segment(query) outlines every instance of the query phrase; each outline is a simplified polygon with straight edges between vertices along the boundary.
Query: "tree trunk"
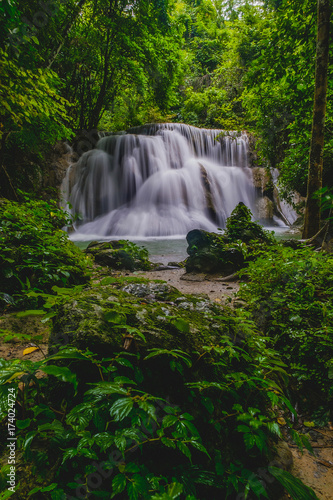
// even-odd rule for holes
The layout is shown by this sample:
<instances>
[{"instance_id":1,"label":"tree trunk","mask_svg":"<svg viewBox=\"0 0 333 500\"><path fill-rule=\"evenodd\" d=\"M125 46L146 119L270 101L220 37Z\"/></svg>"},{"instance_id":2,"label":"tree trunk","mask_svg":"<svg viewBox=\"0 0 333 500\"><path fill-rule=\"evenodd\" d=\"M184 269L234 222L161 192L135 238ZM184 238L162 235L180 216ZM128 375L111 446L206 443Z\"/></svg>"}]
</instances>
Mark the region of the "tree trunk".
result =
<instances>
[{"instance_id":1,"label":"tree trunk","mask_svg":"<svg viewBox=\"0 0 333 500\"><path fill-rule=\"evenodd\" d=\"M58 56L64 44L67 39L69 33L81 11L86 1L87 0L80 0L76 6L76 10L74 11L73 15L69 21L66 24L62 31L62 40L56 49L54 49L49 57L47 64L47 67L49 70Z\"/></svg>"},{"instance_id":2,"label":"tree trunk","mask_svg":"<svg viewBox=\"0 0 333 500\"><path fill-rule=\"evenodd\" d=\"M320 229L320 198L314 198L314 193L322 188L322 174L325 120L327 93L327 75L329 51L330 4L330 0L317 0L317 37L316 60L315 89L311 140L308 175L307 198L305 213L305 220L303 232L303 239L309 238L315 235Z\"/></svg>"},{"instance_id":3,"label":"tree trunk","mask_svg":"<svg viewBox=\"0 0 333 500\"><path fill-rule=\"evenodd\" d=\"M333 253L333 209L331 208L329 215L329 219L327 224L327 228L324 237L322 244L322 250L323 250L329 253Z\"/></svg>"}]
</instances>

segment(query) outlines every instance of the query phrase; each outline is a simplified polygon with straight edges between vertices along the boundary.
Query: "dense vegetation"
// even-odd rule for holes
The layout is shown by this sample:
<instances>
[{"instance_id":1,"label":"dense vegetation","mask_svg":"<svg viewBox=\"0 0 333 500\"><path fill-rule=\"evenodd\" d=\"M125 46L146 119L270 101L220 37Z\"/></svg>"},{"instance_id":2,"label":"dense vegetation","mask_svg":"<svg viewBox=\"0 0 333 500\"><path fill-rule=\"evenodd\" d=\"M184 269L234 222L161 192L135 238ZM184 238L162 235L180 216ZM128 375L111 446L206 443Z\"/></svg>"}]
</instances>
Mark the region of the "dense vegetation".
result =
<instances>
[{"instance_id":1,"label":"dense vegetation","mask_svg":"<svg viewBox=\"0 0 333 500\"><path fill-rule=\"evenodd\" d=\"M34 300L39 309L20 312L17 316L42 315L42 321L52 321L48 356L40 361L20 360L0 360L0 395L2 450L6 454L8 394L13 393L17 401L15 419L20 482L12 499L21 498L63 500L67 498L118 498L166 500L173 498L278 498L284 488L296 499L317 499L313 492L282 468L275 450L282 438L290 437L300 446L310 448L307 436L296 431L293 422L294 416L306 415L308 425L325 424L330 417L332 394L332 260L308 248L292 249L276 243L270 235L268 241L247 239L251 232L267 239L260 226L251 221L248 209L240 205L228 222L228 234L235 238L236 247L242 244L245 255L257 245L260 251L246 259L244 271L250 280L242 289L241 297L246 301L240 310L210 302L205 297L184 295L162 282L150 283L144 278L122 276L105 268L97 267L88 279L85 258L62 233L62 252L57 260L51 235L57 236L63 214L47 203L21 204L6 202L2 210L4 221L1 233L14 251L11 260L5 244L1 248L1 257L7 267L0 284L6 312L11 313ZM25 338L39 345L41 337L1 329L5 341ZM38 229L38 241L31 256L26 246L15 247L16 238L36 238ZM142 258L143 267L147 265L146 255L133 245L123 242L124 248ZM10 465L5 463L0 472L0 487L5 491ZM23 231L22 217L30 221ZM82 285L68 288L79 281Z\"/></svg>"},{"instance_id":2,"label":"dense vegetation","mask_svg":"<svg viewBox=\"0 0 333 500\"><path fill-rule=\"evenodd\" d=\"M310 449L307 436L295 429L295 417L307 418L307 427L327 424L333 417L333 361L332 256L302 244L280 245L256 224L246 206L239 206L227 223L226 235L212 238L219 247L242 256L238 264L247 282L240 290L241 308L232 308L181 293L164 284L123 276L92 264L93 258L79 251L60 228L72 223L53 201L36 199L32 195L45 195L43 181L50 151L58 139L76 143L89 132L86 147L93 147L96 130L117 131L149 122L169 121L184 122L201 127L246 130L251 134L259 166L279 167L283 193L288 197L294 188L305 196L315 79L316 5L309 0L238 0L53 0L47 1L3 0L0 5L0 192L0 307L4 318L37 316L50 325L50 355L39 362L0 359L0 428L2 457L6 457L7 424L9 395L16 403L17 458L20 463L17 493L8 490L9 463L0 463L0 500L24 498L62 500L66 498L194 499L276 498L284 487L295 500L316 499L314 493L280 467L274 455L283 438L291 440ZM324 158L325 218L332 206L330 192L333 157L332 126L332 57L329 72ZM119 244L104 244L108 262L127 252L132 268L151 268L145 251L124 240ZM41 336L0 327L3 342L25 339L38 349ZM94 244L88 253L95 255Z\"/></svg>"},{"instance_id":3,"label":"dense vegetation","mask_svg":"<svg viewBox=\"0 0 333 500\"><path fill-rule=\"evenodd\" d=\"M259 2L222 0L190 0L154 1L140 0L136 2L97 0L66 1L54 0L42 6L37 1L4 0L0 6L1 94L1 182L3 193L13 197L15 189L28 177L33 179L34 169L43 163L39 158L57 138L71 139L78 131L95 129L119 130L151 121L180 121L203 127L247 130L255 135L259 157L264 165L280 168L285 194L295 188L305 196L314 88L314 69L316 37L316 3L308 0ZM332 81L330 64L324 159L324 184L330 184L329 172L332 168L331 107Z\"/></svg>"}]
</instances>

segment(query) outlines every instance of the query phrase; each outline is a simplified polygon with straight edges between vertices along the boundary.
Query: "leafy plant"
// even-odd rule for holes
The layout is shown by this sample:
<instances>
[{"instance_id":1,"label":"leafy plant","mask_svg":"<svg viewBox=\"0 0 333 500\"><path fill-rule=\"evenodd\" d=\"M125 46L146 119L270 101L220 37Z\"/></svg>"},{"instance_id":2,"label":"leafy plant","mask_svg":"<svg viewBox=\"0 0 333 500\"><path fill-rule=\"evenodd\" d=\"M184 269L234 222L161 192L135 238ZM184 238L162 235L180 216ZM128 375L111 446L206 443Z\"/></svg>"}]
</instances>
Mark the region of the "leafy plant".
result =
<instances>
[{"instance_id":1,"label":"leafy plant","mask_svg":"<svg viewBox=\"0 0 333 500\"><path fill-rule=\"evenodd\" d=\"M311 411L322 405L327 418L333 391L332 381L329 376L329 368L333 353L332 266L332 257L306 248L295 250L281 246L277 246L258 258L255 263L251 263L246 271L251 281L242 287L240 295L247 301L257 323L270 338L270 343L282 356L282 360L287 364L289 373L293 376L293 397L301 398L302 406Z\"/></svg>"},{"instance_id":2,"label":"leafy plant","mask_svg":"<svg viewBox=\"0 0 333 500\"><path fill-rule=\"evenodd\" d=\"M222 322L225 331L218 331L218 342L202 346L200 352L186 353L179 349L150 349L145 357L124 350L102 359L88 350L83 351L68 345L43 361L2 361L0 370L1 400L5 408L9 386L17 392L17 421L18 443L27 467L37 467L38 473L32 486L28 481L20 485L20 494L33 498L55 498L74 495L106 497L125 495L130 498L157 499L177 498L181 495L190 500L218 495L233 495L243 491L247 496L250 491L259 498L266 494L256 470L267 463L271 440L281 437L276 410L294 411L283 391L287 380L286 366L260 335L248 313L237 311L214 318L215 322ZM114 327L124 327L126 313L119 311L106 317ZM173 327L185 334L188 327L180 318L170 317ZM169 395L161 394L159 377L169 380ZM48 376L40 378L40 371Z\"/></svg>"},{"instance_id":3,"label":"leafy plant","mask_svg":"<svg viewBox=\"0 0 333 500\"><path fill-rule=\"evenodd\" d=\"M5 306L22 303L30 304L23 292L32 291L49 292L54 284L64 287L87 282L89 275L88 269L89 261L69 240L66 233L59 228L70 223L66 214L58 209L55 202L32 201L20 204L2 200L0 206L0 262L1 266L0 277L0 290L3 294L1 302ZM5 300L5 296L11 299Z\"/></svg>"}]
</instances>

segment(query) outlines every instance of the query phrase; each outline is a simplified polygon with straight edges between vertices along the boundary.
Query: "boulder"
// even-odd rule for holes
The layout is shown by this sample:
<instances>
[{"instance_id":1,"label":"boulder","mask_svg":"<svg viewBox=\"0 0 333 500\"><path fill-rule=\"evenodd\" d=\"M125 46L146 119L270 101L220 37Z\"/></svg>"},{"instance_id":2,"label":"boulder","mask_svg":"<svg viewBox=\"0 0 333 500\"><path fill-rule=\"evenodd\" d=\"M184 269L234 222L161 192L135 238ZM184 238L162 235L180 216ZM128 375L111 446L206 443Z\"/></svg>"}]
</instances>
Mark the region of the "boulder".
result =
<instances>
[{"instance_id":1,"label":"boulder","mask_svg":"<svg viewBox=\"0 0 333 500\"><path fill-rule=\"evenodd\" d=\"M261 191L262 194L268 194L266 195L272 194L273 186L272 177L270 172L267 168L261 167L255 167L251 169L253 182L254 187Z\"/></svg>"},{"instance_id":2,"label":"boulder","mask_svg":"<svg viewBox=\"0 0 333 500\"><path fill-rule=\"evenodd\" d=\"M133 243L125 240L118 240L120 241L99 242L95 241L91 242L85 251L88 254L93 256L96 263L100 265L109 267L116 270L123 269L132 271L137 270L150 270L152 266L148 259L148 253L146 249L139 247Z\"/></svg>"},{"instance_id":3,"label":"boulder","mask_svg":"<svg viewBox=\"0 0 333 500\"><path fill-rule=\"evenodd\" d=\"M138 282L131 280L124 284L105 285L101 284L82 291L76 296L65 300L57 306L56 314L53 320L49 343L49 353L55 353L59 346L70 344L80 349L88 349L104 357L123 350L145 354L151 348L180 349L185 352L202 351L202 346L218 343L225 330L223 320L216 318L232 312L223 312L222 306L209 301L206 297L183 295L176 289L164 283Z\"/></svg>"},{"instance_id":4,"label":"boulder","mask_svg":"<svg viewBox=\"0 0 333 500\"><path fill-rule=\"evenodd\" d=\"M264 230L262 226L256 222L252 221L252 214L249 208L242 202L239 202L226 221L226 233L225 233L229 240L233 241L240 240L246 243L252 240L258 240L262 242L269 242L271 238L270 234Z\"/></svg>"},{"instance_id":5,"label":"boulder","mask_svg":"<svg viewBox=\"0 0 333 500\"><path fill-rule=\"evenodd\" d=\"M266 196L262 197L264 198L259 198L257 202L257 204L258 216L261 221L270 221L273 219L274 213L274 203Z\"/></svg>"},{"instance_id":6,"label":"boulder","mask_svg":"<svg viewBox=\"0 0 333 500\"><path fill-rule=\"evenodd\" d=\"M266 231L256 222L252 222L252 212L246 207L244 203L240 202L233 211L226 222L226 230L224 235L209 232L197 229L190 231L187 235L187 241L189 245L186 251L189 255L185 265L187 273L197 272L198 273L219 273L225 276L231 275L240 269L245 265L245 254L249 259L249 255L253 250L256 241L268 244L272 242L272 237L270 233Z\"/></svg>"},{"instance_id":7,"label":"boulder","mask_svg":"<svg viewBox=\"0 0 333 500\"><path fill-rule=\"evenodd\" d=\"M211 273L220 273L226 276L231 274L242 267L244 263L244 257L240 249L227 247L228 241L225 237L214 233L210 233L202 230L191 230L186 237L189 245L187 251L189 257L186 262L186 272Z\"/></svg>"}]
</instances>

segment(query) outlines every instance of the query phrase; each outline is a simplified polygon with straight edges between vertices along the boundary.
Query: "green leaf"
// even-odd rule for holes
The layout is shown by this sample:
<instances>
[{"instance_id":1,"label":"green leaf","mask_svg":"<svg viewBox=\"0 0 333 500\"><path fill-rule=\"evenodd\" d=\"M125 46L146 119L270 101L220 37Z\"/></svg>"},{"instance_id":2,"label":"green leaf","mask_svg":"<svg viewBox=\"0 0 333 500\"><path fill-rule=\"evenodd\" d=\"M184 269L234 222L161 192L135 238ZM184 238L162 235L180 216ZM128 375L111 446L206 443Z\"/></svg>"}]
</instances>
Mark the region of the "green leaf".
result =
<instances>
[{"instance_id":1,"label":"green leaf","mask_svg":"<svg viewBox=\"0 0 333 500\"><path fill-rule=\"evenodd\" d=\"M112 498L118 494L122 493L125 490L127 481L126 478L127 477L123 474L118 474L113 478L112 483L112 493L111 498Z\"/></svg>"},{"instance_id":2,"label":"green leaf","mask_svg":"<svg viewBox=\"0 0 333 500\"><path fill-rule=\"evenodd\" d=\"M29 491L28 496L28 497L34 494L35 493L39 492L41 489L41 487L37 487L33 488L33 489Z\"/></svg>"},{"instance_id":3,"label":"green leaf","mask_svg":"<svg viewBox=\"0 0 333 500\"><path fill-rule=\"evenodd\" d=\"M44 315L45 313L45 311L43 310L27 310L23 311L16 313L16 316L20 318L28 316Z\"/></svg>"},{"instance_id":4,"label":"green leaf","mask_svg":"<svg viewBox=\"0 0 333 500\"><path fill-rule=\"evenodd\" d=\"M179 450L190 460L191 460L191 453L187 445L182 441L177 441L177 443L176 443Z\"/></svg>"},{"instance_id":5,"label":"green leaf","mask_svg":"<svg viewBox=\"0 0 333 500\"><path fill-rule=\"evenodd\" d=\"M201 400L202 403L204 407L205 407L208 412L208 413L212 414L214 410L214 405L211 399L211 398L206 397L202 397Z\"/></svg>"},{"instance_id":6,"label":"green leaf","mask_svg":"<svg viewBox=\"0 0 333 500\"><path fill-rule=\"evenodd\" d=\"M153 420L157 422L156 411L156 409L154 405L145 401L140 401L139 399L138 404L138 406L150 416Z\"/></svg>"},{"instance_id":7,"label":"green leaf","mask_svg":"<svg viewBox=\"0 0 333 500\"><path fill-rule=\"evenodd\" d=\"M189 333L190 330L189 325L186 321L181 318L175 318L177 319L173 319L171 322L180 332L185 333Z\"/></svg>"},{"instance_id":8,"label":"green leaf","mask_svg":"<svg viewBox=\"0 0 333 500\"><path fill-rule=\"evenodd\" d=\"M145 498L148 492L148 484L146 478L138 474L134 474L132 478L131 479L131 483L127 485L127 490L129 498L129 500L137 500L141 495L144 499Z\"/></svg>"},{"instance_id":9,"label":"green leaf","mask_svg":"<svg viewBox=\"0 0 333 500\"><path fill-rule=\"evenodd\" d=\"M113 382L108 382L102 381L104 382L99 382L95 384L90 384L96 386L92 389L89 390L85 393L88 395L102 396L106 396L112 394L119 394L126 395L128 391L127 390L127 389L122 387L122 382L112 383Z\"/></svg>"},{"instance_id":10,"label":"green leaf","mask_svg":"<svg viewBox=\"0 0 333 500\"><path fill-rule=\"evenodd\" d=\"M37 434L37 431L29 431L24 437L24 439L22 445L23 449L29 449L34 438Z\"/></svg>"},{"instance_id":11,"label":"green leaf","mask_svg":"<svg viewBox=\"0 0 333 500\"><path fill-rule=\"evenodd\" d=\"M200 443L196 440L195 439L191 439L191 441L189 443L195 448L204 453L210 458L210 457L206 448Z\"/></svg>"},{"instance_id":12,"label":"green leaf","mask_svg":"<svg viewBox=\"0 0 333 500\"><path fill-rule=\"evenodd\" d=\"M251 490L255 493L258 498L262 495L266 498L268 499L269 498L265 489L262 482L256 477L254 479L251 475L248 482L248 484Z\"/></svg>"},{"instance_id":13,"label":"green leaf","mask_svg":"<svg viewBox=\"0 0 333 500\"><path fill-rule=\"evenodd\" d=\"M173 415L166 415L163 419L162 423L162 427L165 428L166 428L170 427L178 422L178 417Z\"/></svg>"},{"instance_id":14,"label":"green leaf","mask_svg":"<svg viewBox=\"0 0 333 500\"><path fill-rule=\"evenodd\" d=\"M90 360L87 356L83 355L80 351L75 348L72 348L68 349L61 350L56 354L52 355L48 357L47 361L57 359L61 360L62 359L77 359L81 360L90 361Z\"/></svg>"},{"instance_id":15,"label":"green leaf","mask_svg":"<svg viewBox=\"0 0 333 500\"><path fill-rule=\"evenodd\" d=\"M240 432L247 433L251 432L251 430L248 426L244 425L240 425L238 426L237 427L237 431Z\"/></svg>"},{"instance_id":16,"label":"green leaf","mask_svg":"<svg viewBox=\"0 0 333 500\"><path fill-rule=\"evenodd\" d=\"M16 425L18 429L25 429L30 426L31 420L31 419L27 418L29 419L21 420L16 420Z\"/></svg>"},{"instance_id":17,"label":"green leaf","mask_svg":"<svg viewBox=\"0 0 333 500\"><path fill-rule=\"evenodd\" d=\"M126 324L126 316L116 311L108 311L105 315L106 322L107 321L116 324L122 324L120 325Z\"/></svg>"},{"instance_id":18,"label":"green leaf","mask_svg":"<svg viewBox=\"0 0 333 500\"><path fill-rule=\"evenodd\" d=\"M65 367L59 367L55 365L48 365L46 366L41 366L41 370L47 374L52 375L60 379L61 381L66 382L72 383L76 391L78 386L78 382L76 376L76 374L72 372L69 368Z\"/></svg>"},{"instance_id":19,"label":"green leaf","mask_svg":"<svg viewBox=\"0 0 333 500\"><path fill-rule=\"evenodd\" d=\"M122 452L125 451L126 447L126 438L123 436L115 436L114 441L115 446Z\"/></svg>"},{"instance_id":20,"label":"green leaf","mask_svg":"<svg viewBox=\"0 0 333 500\"><path fill-rule=\"evenodd\" d=\"M41 489L41 492L46 492L54 490L57 486L57 483L52 483L52 484L48 486Z\"/></svg>"},{"instance_id":21,"label":"green leaf","mask_svg":"<svg viewBox=\"0 0 333 500\"><path fill-rule=\"evenodd\" d=\"M140 471L140 467L136 464L132 462L128 463L127 463L125 467L125 471L131 473L136 473Z\"/></svg>"},{"instance_id":22,"label":"green leaf","mask_svg":"<svg viewBox=\"0 0 333 500\"><path fill-rule=\"evenodd\" d=\"M179 483L175 483L175 482L168 485L167 491L167 495L173 500L179 497L183 491L183 485Z\"/></svg>"},{"instance_id":23,"label":"green leaf","mask_svg":"<svg viewBox=\"0 0 333 500\"><path fill-rule=\"evenodd\" d=\"M63 455L62 465L66 460L73 458L78 454L78 450L75 448L68 448Z\"/></svg>"},{"instance_id":24,"label":"green leaf","mask_svg":"<svg viewBox=\"0 0 333 500\"><path fill-rule=\"evenodd\" d=\"M110 415L114 417L116 421L120 421L127 417L131 411L133 407L133 400L129 397L127 398L122 398L115 401L110 410Z\"/></svg>"},{"instance_id":25,"label":"green leaf","mask_svg":"<svg viewBox=\"0 0 333 500\"><path fill-rule=\"evenodd\" d=\"M166 446L170 448L176 449L176 445L174 441L168 438L164 437L162 437L161 440L162 443Z\"/></svg>"}]
</instances>

